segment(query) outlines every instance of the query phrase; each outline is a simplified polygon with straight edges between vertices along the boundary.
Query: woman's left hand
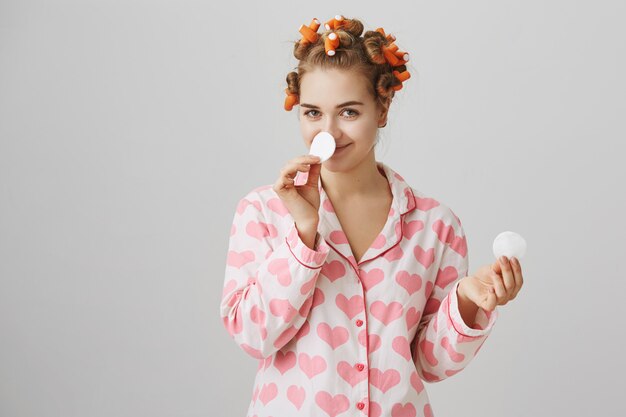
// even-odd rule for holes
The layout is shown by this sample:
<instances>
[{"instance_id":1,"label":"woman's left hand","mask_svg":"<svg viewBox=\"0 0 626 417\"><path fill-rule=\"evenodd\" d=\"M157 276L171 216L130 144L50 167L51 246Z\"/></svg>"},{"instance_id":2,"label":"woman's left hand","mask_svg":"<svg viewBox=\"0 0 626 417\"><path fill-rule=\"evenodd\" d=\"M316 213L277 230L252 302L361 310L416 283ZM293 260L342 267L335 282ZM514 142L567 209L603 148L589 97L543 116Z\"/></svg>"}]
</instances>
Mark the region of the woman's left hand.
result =
<instances>
[{"instance_id":1,"label":"woman's left hand","mask_svg":"<svg viewBox=\"0 0 626 417\"><path fill-rule=\"evenodd\" d=\"M486 265L480 268L472 275L462 278L458 288L458 293L459 297L464 297L474 302L477 306L489 311L495 309L496 305L504 305L515 298L523 285L523 278L521 265L514 256L510 261L504 256L491 265Z\"/></svg>"}]
</instances>

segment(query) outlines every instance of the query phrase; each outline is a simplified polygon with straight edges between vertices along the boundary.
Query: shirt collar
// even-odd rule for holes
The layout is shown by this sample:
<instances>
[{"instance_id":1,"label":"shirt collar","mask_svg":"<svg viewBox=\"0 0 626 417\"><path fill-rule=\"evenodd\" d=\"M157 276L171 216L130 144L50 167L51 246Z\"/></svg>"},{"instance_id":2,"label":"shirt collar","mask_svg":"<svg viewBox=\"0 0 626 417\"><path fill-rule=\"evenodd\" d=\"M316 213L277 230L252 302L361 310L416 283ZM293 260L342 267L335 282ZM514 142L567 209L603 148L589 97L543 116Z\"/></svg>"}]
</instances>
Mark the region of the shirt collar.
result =
<instances>
[{"instance_id":1,"label":"shirt collar","mask_svg":"<svg viewBox=\"0 0 626 417\"><path fill-rule=\"evenodd\" d=\"M362 264L379 256L388 256L392 257L397 255L394 250L403 237L403 225L402 216L416 208L416 203L412 188L407 184L404 178L384 163L377 161L377 167L386 175L392 195L392 202L386 223L381 231L357 264L345 234L335 213L331 201L322 186L320 177L318 184L320 194L319 223L318 232L333 249L352 264L356 270Z\"/></svg>"}]
</instances>

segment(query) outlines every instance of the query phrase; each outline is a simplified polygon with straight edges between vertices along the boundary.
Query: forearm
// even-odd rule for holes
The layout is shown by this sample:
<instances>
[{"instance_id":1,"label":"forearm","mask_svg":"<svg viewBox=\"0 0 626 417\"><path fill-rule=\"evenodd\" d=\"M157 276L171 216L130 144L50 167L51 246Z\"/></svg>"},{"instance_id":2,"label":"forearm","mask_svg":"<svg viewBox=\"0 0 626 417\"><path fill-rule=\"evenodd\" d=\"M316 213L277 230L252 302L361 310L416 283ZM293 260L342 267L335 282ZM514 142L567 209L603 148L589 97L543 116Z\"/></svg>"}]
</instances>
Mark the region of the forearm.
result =
<instances>
[{"instance_id":1,"label":"forearm","mask_svg":"<svg viewBox=\"0 0 626 417\"><path fill-rule=\"evenodd\" d=\"M478 310L480 306L477 305L467 297L463 295L461 288L462 283L457 287L457 291L458 307L459 311L463 320L467 326L473 328Z\"/></svg>"}]
</instances>

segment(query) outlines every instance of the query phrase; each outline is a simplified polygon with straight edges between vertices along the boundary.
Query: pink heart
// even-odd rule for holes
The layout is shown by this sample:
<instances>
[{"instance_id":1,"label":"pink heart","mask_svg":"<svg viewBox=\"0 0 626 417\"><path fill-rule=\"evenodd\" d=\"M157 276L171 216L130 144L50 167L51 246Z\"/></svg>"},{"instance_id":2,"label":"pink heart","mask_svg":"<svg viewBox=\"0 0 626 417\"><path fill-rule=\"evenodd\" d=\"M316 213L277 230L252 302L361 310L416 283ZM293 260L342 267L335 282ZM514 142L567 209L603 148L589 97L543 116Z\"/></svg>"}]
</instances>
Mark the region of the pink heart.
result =
<instances>
[{"instance_id":1,"label":"pink heart","mask_svg":"<svg viewBox=\"0 0 626 417\"><path fill-rule=\"evenodd\" d=\"M251 308L249 318L255 323L260 324L264 324L265 322L265 312L262 310L256 305L255 305Z\"/></svg>"},{"instance_id":2,"label":"pink heart","mask_svg":"<svg viewBox=\"0 0 626 417\"><path fill-rule=\"evenodd\" d=\"M382 408L378 403L374 401L370 401L369 403L368 412L368 417L380 417L382 414Z\"/></svg>"},{"instance_id":3,"label":"pink heart","mask_svg":"<svg viewBox=\"0 0 626 417\"><path fill-rule=\"evenodd\" d=\"M384 247L387 241L384 235L383 234L379 234L373 242L372 241L371 247L377 249Z\"/></svg>"},{"instance_id":4,"label":"pink heart","mask_svg":"<svg viewBox=\"0 0 626 417\"><path fill-rule=\"evenodd\" d=\"M465 355L461 353L456 351L449 341L448 337L444 337L441 341L441 346L445 348L448 353L448 354L453 361L458 363L462 362L465 358Z\"/></svg>"},{"instance_id":5,"label":"pink heart","mask_svg":"<svg viewBox=\"0 0 626 417\"><path fill-rule=\"evenodd\" d=\"M229 251L227 257L227 265L235 267L240 268L244 265L255 260L255 256L253 251L246 250L246 251L239 252L233 251Z\"/></svg>"},{"instance_id":6,"label":"pink heart","mask_svg":"<svg viewBox=\"0 0 626 417\"><path fill-rule=\"evenodd\" d=\"M389 250L385 252L386 253L382 256L389 262L393 262L403 257L404 253L400 245L396 245Z\"/></svg>"},{"instance_id":7,"label":"pink heart","mask_svg":"<svg viewBox=\"0 0 626 417\"><path fill-rule=\"evenodd\" d=\"M421 312L414 307L412 307L408 309L406 313L406 317L407 331L411 329L414 326L418 324L421 314Z\"/></svg>"},{"instance_id":8,"label":"pink heart","mask_svg":"<svg viewBox=\"0 0 626 417\"><path fill-rule=\"evenodd\" d=\"M333 328L327 323L324 322L319 324L317 328L317 332L321 339L323 340L331 346L333 350L340 346L348 341L349 337L349 332L345 327L341 326L337 326Z\"/></svg>"},{"instance_id":9,"label":"pink heart","mask_svg":"<svg viewBox=\"0 0 626 417\"><path fill-rule=\"evenodd\" d=\"M357 385L360 382L366 379L368 375L367 369L366 368L359 370L347 361L340 361L337 366L337 371L340 376L353 387Z\"/></svg>"},{"instance_id":10,"label":"pink heart","mask_svg":"<svg viewBox=\"0 0 626 417\"><path fill-rule=\"evenodd\" d=\"M345 267L341 261L337 260L332 261L324 264L320 273L325 276L332 282L341 277L345 276L346 271Z\"/></svg>"},{"instance_id":11,"label":"pink heart","mask_svg":"<svg viewBox=\"0 0 626 417\"><path fill-rule=\"evenodd\" d=\"M410 382L414 389L416 390L417 394L421 393L424 388L424 385L416 371L413 371L410 378Z\"/></svg>"},{"instance_id":12,"label":"pink heart","mask_svg":"<svg viewBox=\"0 0 626 417\"><path fill-rule=\"evenodd\" d=\"M348 410L349 406L349 398L342 394L337 394L333 396L327 391L318 391L315 397L316 404L331 417L335 417L340 414Z\"/></svg>"},{"instance_id":13,"label":"pink heart","mask_svg":"<svg viewBox=\"0 0 626 417\"><path fill-rule=\"evenodd\" d=\"M386 325L397 319L401 316L403 312L403 308L401 303L393 301L388 304L386 304L382 301L378 300L373 302L370 308L370 310L373 316Z\"/></svg>"},{"instance_id":14,"label":"pink heart","mask_svg":"<svg viewBox=\"0 0 626 417\"><path fill-rule=\"evenodd\" d=\"M334 213L334 209L329 199L324 199L323 203L322 204L323 207L327 212Z\"/></svg>"},{"instance_id":15,"label":"pink heart","mask_svg":"<svg viewBox=\"0 0 626 417\"><path fill-rule=\"evenodd\" d=\"M380 369L372 368L370 370L370 380L373 385L384 393L393 387L399 384L401 379L399 371L393 369L389 369L383 372Z\"/></svg>"},{"instance_id":16,"label":"pink heart","mask_svg":"<svg viewBox=\"0 0 626 417\"><path fill-rule=\"evenodd\" d=\"M313 308L324 303L325 297L324 292L318 287L316 287L313 294L313 303L311 307L312 308Z\"/></svg>"},{"instance_id":17,"label":"pink heart","mask_svg":"<svg viewBox=\"0 0 626 417\"><path fill-rule=\"evenodd\" d=\"M332 243L339 244L347 244L348 242L347 238L344 232L342 231L336 230L332 232L331 232L329 236L330 239Z\"/></svg>"},{"instance_id":18,"label":"pink heart","mask_svg":"<svg viewBox=\"0 0 626 417\"><path fill-rule=\"evenodd\" d=\"M425 358L429 365L433 367L437 365L439 362L434 354L434 344L426 338L423 338L418 344L419 349L421 350L423 354L422 356Z\"/></svg>"},{"instance_id":19,"label":"pink heart","mask_svg":"<svg viewBox=\"0 0 626 417\"><path fill-rule=\"evenodd\" d=\"M280 349L276 353L273 364L275 368L279 370L282 375L287 371L295 366L296 362L296 354L292 351L288 351L284 354Z\"/></svg>"},{"instance_id":20,"label":"pink heart","mask_svg":"<svg viewBox=\"0 0 626 417\"><path fill-rule=\"evenodd\" d=\"M406 337L402 336L396 336L392 342L392 346L393 350L409 361L411 360L411 355L410 346L408 341Z\"/></svg>"},{"instance_id":21,"label":"pink heart","mask_svg":"<svg viewBox=\"0 0 626 417\"><path fill-rule=\"evenodd\" d=\"M295 336L296 340L298 340L305 336L309 333L310 329L309 321L308 320L304 322L300 329Z\"/></svg>"},{"instance_id":22,"label":"pink heart","mask_svg":"<svg viewBox=\"0 0 626 417\"><path fill-rule=\"evenodd\" d=\"M259 398L264 405L266 405L276 397L278 393L277 385L275 383L272 383L268 384L264 384L260 391Z\"/></svg>"},{"instance_id":23,"label":"pink heart","mask_svg":"<svg viewBox=\"0 0 626 417\"><path fill-rule=\"evenodd\" d=\"M384 279L384 273L382 269L378 268L375 268L370 271L360 270L360 278L364 285L367 291L369 290L379 283Z\"/></svg>"},{"instance_id":24,"label":"pink heart","mask_svg":"<svg viewBox=\"0 0 626 417\"><path fill-rule=\"evenodd\" d=\"M458 277L458 273L457 269L453 266L448 266L443 269L439 269L435 281L435 285L443 289L447 287L451 283L455 281Z\"/></svg>"},{"instance_id":25,"label":"pink heart","mask_svg":"<svg viewBox=\"0 0 626 417\"><path fill-rule=\"evenodd\" d=\"M336 297L335 302L338 308L348 316L349 320L353 318L358 314L364 311L364 306L363 297L358 295L354 295L348 300L346 296L342 294L338 294Z\"/></svg>"},{"instance_id":26,"label":"pink heart","mask_svg":"<svg viewBox=\"0 0 626 417\"><path fill-rule=\"evenodd\" d=\"M291 273L289 269L289 263L287 259L283 258L278 258L270 262L267 268L270 273L277 276L279 283L284 286L289 286L291 283Z\"/></svg>"},{"instance_id":27,"label":"pink heart","mask_svg":"<svg viewBox=\"0 0 626 417\"><path fill-rule=\"evenodd\" d=\"M410 402L403 405L400 403L395 403L392 407L392 412L391 410L392 417L416 417L417 412L415 406Z\"/></svg>"},{"instance_id":28,"label":"pink heart","mask_svg":"<svg viewBox=\"0 0 626 417\"><path fill-rule=\"evenodd\" d=\"M416 221L411 221L407 223L405 223L403 230L403 235L405 238L410 240L413 236L416 233L424 228L424 224L423 222L419 220L414 220Z\"/></svg>"},{"instance_id":29,"label":"pink heart","mask_svg":"<svg viewBox=\"0 0 626 417\"><path fill-rule=\"evenodd\" d=\"M309 294L314 286L316 285L317 281L317 277L313 276L306 282L300 287L300 293L303 295Z\"/></svg>"},{"instance_id":30,"label":"pink heart","mask_svg":"<svg viewBox=\"0 0 626 417\"><path fill-rule=\"evenodd\" d=\"M292 320L298 312L291 304L287 299L279 299L275 298L270 300L269 307L270 305L270 311L273 315L282 317L285 322L291 322Z\"/></svg>"},{"instance_id":31,"label":"pink heart","mask_svg":"<svg viewBox=\"0 0 626 417\"><path fill-rule=\"evenodd\" d=\"M414 248L414 253L415 259L419 262L427 269L434 261L435 256L434 255L434 248L431 248L425 251L417 244Z\"/></svg>"},{"instance_id":32,"label":"pink heart","mask_svg":"<svg viewBox=\"0 0 626 417\"><path fill-rule=\"evenodd\" d=\"M299 411L305 399L306 393L304 388L294 385L290 385L287 390L287 397L292 404L293 404Z\"/></svg>"},{"instance_id":33,"label":"pink heart","mask_svg":"<svg viewBox=\"0 0 626 417\"><path fill-rule=\"evenodd\" d=\"M450 244L450 247L459 254L463 257L465 257L467 253L467 245L466 238L464 235L463 237L455 236Z\"/></svg>"},{"instance_id":34,"label":"pink heart","mask_svg":"<svg viewBox=\"0 0 626 417\"><path fill-rule=\"evenodd\" d=\"M406 271L401 271L396 274L396 282L401 286L411 295L416 292L421 288L422 284L422 279L420 275L416 274L410 274Z\"/></svg>"},{"instance_id":35,"label":"pink heart","mask_svg":"<svg viewBox=\"0 0 626 417\"><path fill-rule=\"evenodd\" d=\"M267 237L273 237L277 236L277 230L274 225L261 222L249 221L246 226L246 233L250 236L261 241Z\"/></svg>"},{"instance_id":36,"label":"pink heart","mask_svg":"<svg viewBox=\"0 0 626 417\"><path fill-rule=\"evenodd\" d=\"M257 211L261 211L262 210L261 203L258 201L250 201L244 198L240 200L237 206L236 210L239 215L241 215L249 205L251 205L255 207Z\"/></svg>"},{"instance_id":37,"label":"pink heart","mask_svg":"<svg viewBox=\"0 0 626 417\"><path fill-rule=\"evenodd\" d=\"M364 329L359 332L358 336L358 340L361 345L367 348L366 338L369 339L369 353L376 351L381 345L381 338L377 334L371 333L368 335L365 329Z\"/></svg>"},{"instance_id":38,"label":"pink heart","mask_svg":"<svg viewBox=\"0 0 626 417\"><path fill-rule=\"evenodd\" d=\"M267 201L267 207L272 211L278 214L282 217L289 213L288 209L282 201L281 199L277 198L273 198Z\"/></svg>"},{"instance_id":39,"label":"pink heart","mask_svg":"<svg viewBox=\"0 0 626 417\"><path fill-rule=\"evenodd\" d=\"M416 195L415 199L416 205L419 210L423 211L427 211L435 207L439 206L439 202L437 200L430 198L425 198L417 197Z\"/></svg>"},{"instance_id":40,"label":"pink heart","mask_svg":"<svg viewBox=\"0 0 626 417\"><path fill-rule=\"evenodd\" d=\"M278 348L282 347L293 338L298 331L299 329L292 325L281 333L274 342L274 346Z\"/></svg>"},{"instance_id":41,"label":"pink heart","mask_svg":"<svg viewBox=\"0 0 626 417\"><path fill-rule=\"evenodd\" d=\"M326 362L322 356L316 355L311 357L307 354L303 352L304 353L300 353L298 362L301 369L310 379L326 370L327 367Z\"/></svg>"}]
</instances>

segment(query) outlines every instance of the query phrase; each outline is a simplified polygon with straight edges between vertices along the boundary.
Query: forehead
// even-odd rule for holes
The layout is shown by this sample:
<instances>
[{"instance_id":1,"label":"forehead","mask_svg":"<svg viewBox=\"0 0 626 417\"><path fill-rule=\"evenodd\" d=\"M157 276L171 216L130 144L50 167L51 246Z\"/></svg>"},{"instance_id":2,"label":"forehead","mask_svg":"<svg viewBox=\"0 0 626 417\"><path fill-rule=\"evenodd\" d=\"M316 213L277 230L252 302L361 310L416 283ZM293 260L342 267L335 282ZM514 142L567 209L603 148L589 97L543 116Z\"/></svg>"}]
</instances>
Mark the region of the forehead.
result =
<instances>
[{"instance_id":1,"label":"forehead","mask_svg":"<svg viewBox=\"0 0 626 417\"><path fill-rule=\"evenodd\" d=\"M332 69L316 69L305 74L300 81L300 101L322 106L326 105L333 106L338 103L350 100L355 100L367 102L369 98L365 77L358 73Z\"/></svg>"}]
</instances>

